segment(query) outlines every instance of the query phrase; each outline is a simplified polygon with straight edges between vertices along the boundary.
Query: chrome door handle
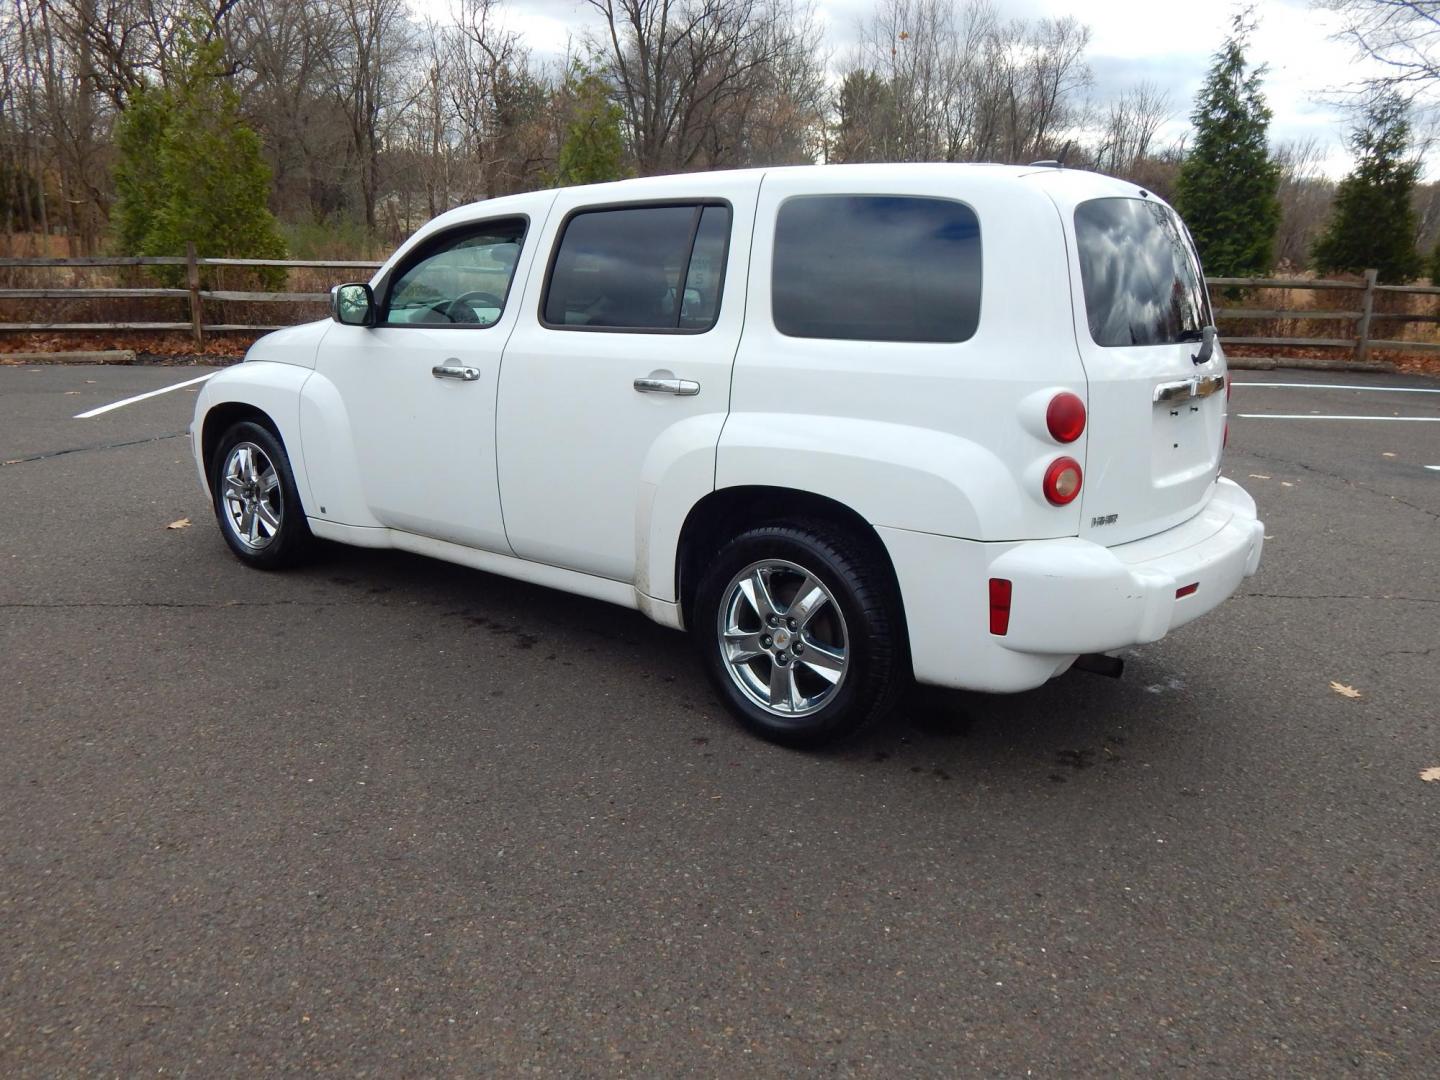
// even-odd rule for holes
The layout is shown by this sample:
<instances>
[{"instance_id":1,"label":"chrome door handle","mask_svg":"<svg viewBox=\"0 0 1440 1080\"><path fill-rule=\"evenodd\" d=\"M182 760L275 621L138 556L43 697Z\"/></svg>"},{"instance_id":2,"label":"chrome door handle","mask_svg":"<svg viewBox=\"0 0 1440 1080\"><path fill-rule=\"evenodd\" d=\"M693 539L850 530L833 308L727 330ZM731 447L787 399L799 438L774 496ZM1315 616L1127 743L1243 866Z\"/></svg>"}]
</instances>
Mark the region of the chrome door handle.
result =
<instances>
[{"instance_id":1,"label":"chrome door handle","mask_svg":"<svg viewBox=\"0 0 1440 1080\"><path fill-rule=\"evenodd\" d=\"M463 381L478 381L481 373L478 368L453 364L447 361L448 363L432 367L432 375L437 378L453 379Z\"/></svg>"},{"instance_id":2,"label":"chrome door handle","mask_svg":"<svg viewBox=\"0 0 1440 1080\"><path fill-rule=\"evenodd\" d=\"M693 396L698 394L700 390L700 384L694 381L672 378L636 378L633 383L634 390L644 393L660 393L681 396Z\"/></svg>"}]
</instances>

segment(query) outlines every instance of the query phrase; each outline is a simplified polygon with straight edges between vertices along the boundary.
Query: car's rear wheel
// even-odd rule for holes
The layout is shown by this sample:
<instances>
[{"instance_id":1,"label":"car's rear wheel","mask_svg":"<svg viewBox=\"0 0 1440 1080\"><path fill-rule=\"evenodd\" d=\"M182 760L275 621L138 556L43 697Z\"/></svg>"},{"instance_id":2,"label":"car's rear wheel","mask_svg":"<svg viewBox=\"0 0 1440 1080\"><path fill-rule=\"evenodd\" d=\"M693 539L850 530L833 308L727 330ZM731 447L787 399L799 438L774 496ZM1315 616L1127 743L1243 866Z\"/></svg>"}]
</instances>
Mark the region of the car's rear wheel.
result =
<instances>
[{"instance_id":1,"label":"car's rear wheel","mask_svg":"<svg viewBox=\"0 0 1440 1080\"><path fill-rule=\"evenodd\" d=\"M769 525L747 531L726 544L711 562L696 591L692 631L704 665L722 699L749 730L767 739L790 746L814 747L845 737L891 710L905 684L903 626L898 599L876 555L850 535L825 524Z\"/></svg>"},{"instance_id":2,"label":"car's rear wheel","mask_svg":"<svg viewBox=\"0 0 1440 1080\"><path fill-rule=\"evenodd\" d=\"M272 431L250 420L234 424L222 437L212 460L211 483L216 517L229 548L244 562L259 569L277 569L297 562L308 552L312 539L285 450Z\"/></svg>"}]
</instances>

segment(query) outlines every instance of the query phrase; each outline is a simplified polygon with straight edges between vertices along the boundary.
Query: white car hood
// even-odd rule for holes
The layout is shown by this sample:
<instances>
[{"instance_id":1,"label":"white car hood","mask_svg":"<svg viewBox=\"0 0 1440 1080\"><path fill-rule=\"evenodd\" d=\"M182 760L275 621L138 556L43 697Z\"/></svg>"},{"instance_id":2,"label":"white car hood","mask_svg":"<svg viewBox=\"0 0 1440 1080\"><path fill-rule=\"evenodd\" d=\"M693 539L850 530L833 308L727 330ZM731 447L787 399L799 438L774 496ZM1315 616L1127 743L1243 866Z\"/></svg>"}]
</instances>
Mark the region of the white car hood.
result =
<instances>
[{"instance_id":1,"label":"white car hood","mask_svg":"<svg viewBox=\"0 0 1440 1080\"><path fill-rule=\"evenodd\" d=\"M245 361L265 361L282 363L314 369L318 347L333 323L330 318L283 329L267 334L255 342L246 353Z\"/></svg>"}]
</instances>

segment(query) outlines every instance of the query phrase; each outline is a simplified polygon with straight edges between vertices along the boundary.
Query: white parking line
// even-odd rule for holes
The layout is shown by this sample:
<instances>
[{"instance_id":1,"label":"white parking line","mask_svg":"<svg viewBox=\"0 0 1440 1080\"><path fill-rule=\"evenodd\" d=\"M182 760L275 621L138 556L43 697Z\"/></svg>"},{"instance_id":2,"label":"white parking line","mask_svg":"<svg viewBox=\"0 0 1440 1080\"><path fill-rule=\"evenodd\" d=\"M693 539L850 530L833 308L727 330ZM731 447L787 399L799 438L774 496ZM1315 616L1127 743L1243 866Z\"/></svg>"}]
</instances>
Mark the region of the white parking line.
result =
<instances>
[{"instance_id":1,"label":"white parking line","mask_svg":"<svg viewBox=\"0 0 1440 1080\"><path fill-rule=\"evenodd\" d=\"M1291 383L1268 382L1232 381L1232 386L1239 387L1289 388L1391 392L1411 392L1440 394L1440 389L1430 388L1378 386L1339 384Z\"/></svg>"},{"instance_id":2,"label":"white parking line","mask_svg":"<svg viewBox=\"0 0 1440 1080\"><path fill-rule=\"evenodd\" d=\"M1430 417L1400 416L1333 415L1315 414L1237 414L1240 418L1306 420L1372 421L1433 422L1440 422L1440 416Z\"/></svg>"},{"instance_id":3,"label":"white parking line","mask_svg":"<svg viewBox=\"0 0 1440 1080\"><path fill-rule=\"evenodd\" d=\"M1440 465L1428 465L1423 467L1428 470L1440 472Z\"/></svg>"},{"instance_id":4,"label":"white parking line","mask_svg":"<svg viewBox=\"0 0 1440 1080\"><path fill-rule=\"evenodd\" d=\"M124 399L77 414L72 418L79 419L87 419L135 403L185 387L201 383L214 376L217 372L212 372L203 376Z\"/></svg>"}]
</instances>

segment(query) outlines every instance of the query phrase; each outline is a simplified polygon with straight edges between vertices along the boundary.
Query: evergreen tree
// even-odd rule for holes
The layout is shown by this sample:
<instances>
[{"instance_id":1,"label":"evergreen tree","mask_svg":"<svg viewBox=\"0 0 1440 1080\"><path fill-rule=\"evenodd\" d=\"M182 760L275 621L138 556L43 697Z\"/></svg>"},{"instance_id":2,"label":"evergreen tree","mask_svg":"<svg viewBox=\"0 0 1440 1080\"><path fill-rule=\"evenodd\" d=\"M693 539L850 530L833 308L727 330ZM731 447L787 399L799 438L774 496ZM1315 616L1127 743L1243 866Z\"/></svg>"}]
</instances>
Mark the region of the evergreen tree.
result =
<instances>
[{"instance_id":1,"label":"evergreen tree","mask_svg":"<svg viewBox=\"0 0 1440 1080\"><path fill-rule=\"evenodd\" d=\"M1407 156L1411 145L1407 103L1392 91L1378 91L1367 100L1350 142L1357 158L1355 167L1339 184L1329 225L1314 247L1314 262L1319 273L1357 273L1369 268L1377 268L1381 282L1404 283L1420 275L1424 263L1415 245L1416 220L1412 199L1421 168L1420 160Z\"/></svg>"},{"instance_id":2,"label":"evergreen tree","mask_svg":"<svg viewBox=\"0 0 1440 1080\"><path fill-rule=\"evenodd\" d=\"M893 88L877 74L864 69L856 69L845 75L835 99L836 121L834 142L830 149L829 160L838 163L887 161L892 159L894 149L892 143L901 127Z\"/></svg>"},{"instance_id":3,"label":"evergreen tree","mask_svg":"<svg viewBox=\"0 0 1440 1080\"><path fill-rule=\"evenodd\" d=\"M1195 239L1207 273L1219 276L1247 276L1267 273L1271 268L1274 239L1281 219L1277 193L1280 169L1270 158L1267 137L1271 115L1260 86L1266 67L1247 68L1245 50L1251 26L1247 12L1234 17L1231 34L1215 56L1192 115L1196 135L1178 178L1175 200Z\"/></svg>"},{"instance_id":4,"label":"evergreen tree","mask_svg":"<svg viewBox=\"0 0 1440 1080\"><path fill-rule=\"evenodd\" d=\"M611 98L609 86L600 76L577 61L568 76L562 94L570 103L569 118L558 156L557 183L563 185L589 184L621 179L627 175L622 127L623 111Z\"/></svg>"},{"instance_id":5,"label":"evergreen tree","mask_svg":"<svg viewBox=\"0 0 1440 1080\"><path fill-rule=\"evenodd\" d=\"M162 90L142 87L130 96L116 126L116 146L118 157L114 171L116 198L111 211L111 227L121 253L127 255L143 254L158 211L167 199L160 164L160 153L169 107Z\"/></svg>"},{"instance_id":6,"label":"evergreen tree","mask_svg":"<svg viewBox=\"0 0 1440 1080\"><path fill-rule=\"evenodd\" d=\"M221 43L182 40L180 60L168 86L143 88L132 95L119 120L117 131L116 201L112 211L112 228L126 255L184 255L187 243L194 243L200 256L283 259L286 250L276 220L267 208L271 174L262 157L259 136L240 120L238 93L224 74ZM283 282L284 271L277 269L260 275L274 283Z\"/></svg>"}]
</instances>

